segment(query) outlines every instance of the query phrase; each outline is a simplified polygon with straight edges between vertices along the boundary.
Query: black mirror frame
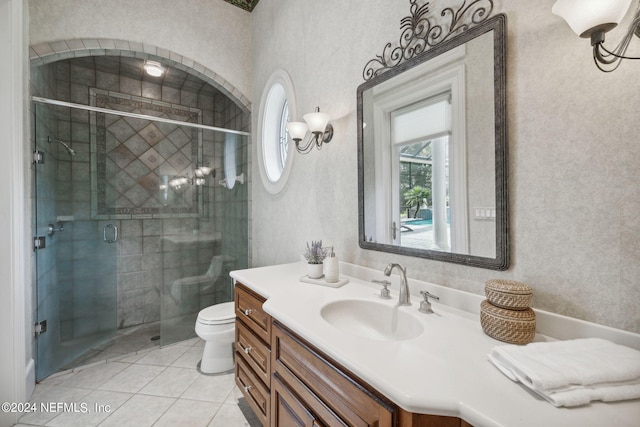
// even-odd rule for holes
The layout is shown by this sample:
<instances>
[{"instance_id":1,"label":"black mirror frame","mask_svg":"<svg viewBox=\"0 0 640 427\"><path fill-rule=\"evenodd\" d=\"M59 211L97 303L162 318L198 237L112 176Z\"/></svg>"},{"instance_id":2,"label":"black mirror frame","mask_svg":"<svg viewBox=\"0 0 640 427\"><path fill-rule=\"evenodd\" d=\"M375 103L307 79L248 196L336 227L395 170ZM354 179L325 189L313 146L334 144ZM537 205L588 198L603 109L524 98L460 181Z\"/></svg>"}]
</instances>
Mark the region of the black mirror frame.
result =
<instances>
[{"instance_id":1,"label":"black mirror frame","mask_svg":"<svg viewBox=\"0 0 640 427\"><path fill-rule=\"evenodd\" d=\"M435 46L423 53L360 85L357 90L357 139L358 161L358 217L359 247L365 249L423 258L494 270L505 270L509 268L509 242L508 155L507 113L506 102L506 38L507 34L506 15L498 14L450 39ZM494 52L495 155L496 232L496 257L492 258L447 252L409 248L387 244L367 242L364 227L364 167L363 108L363 92L447 51L493 30Z\"/></svg>"}]
</instances>

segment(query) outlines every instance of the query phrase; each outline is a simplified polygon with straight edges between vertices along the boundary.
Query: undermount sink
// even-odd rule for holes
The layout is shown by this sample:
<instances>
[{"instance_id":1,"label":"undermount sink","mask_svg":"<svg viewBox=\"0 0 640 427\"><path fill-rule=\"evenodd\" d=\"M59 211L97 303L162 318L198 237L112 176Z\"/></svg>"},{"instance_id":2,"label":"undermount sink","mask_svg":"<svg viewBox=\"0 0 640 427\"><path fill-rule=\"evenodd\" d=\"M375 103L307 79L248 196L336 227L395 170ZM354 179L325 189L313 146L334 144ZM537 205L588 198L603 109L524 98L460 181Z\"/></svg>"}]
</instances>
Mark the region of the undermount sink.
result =
<instances>
[{"instance_id":1,"label":"undermount sink","mask_svg":"<svg viewBox=\"0 0 640 427\"><path fill-rule=\"evenodd\" d=\"M341 300L326 304L321 310L321 317L330 324L340 330L360 337L377 340L394 341L408 340L421 335L424 329L418 319L402 310L397 305L393 306L377 302L364 300Z\"/></svg>"}]
</instances>

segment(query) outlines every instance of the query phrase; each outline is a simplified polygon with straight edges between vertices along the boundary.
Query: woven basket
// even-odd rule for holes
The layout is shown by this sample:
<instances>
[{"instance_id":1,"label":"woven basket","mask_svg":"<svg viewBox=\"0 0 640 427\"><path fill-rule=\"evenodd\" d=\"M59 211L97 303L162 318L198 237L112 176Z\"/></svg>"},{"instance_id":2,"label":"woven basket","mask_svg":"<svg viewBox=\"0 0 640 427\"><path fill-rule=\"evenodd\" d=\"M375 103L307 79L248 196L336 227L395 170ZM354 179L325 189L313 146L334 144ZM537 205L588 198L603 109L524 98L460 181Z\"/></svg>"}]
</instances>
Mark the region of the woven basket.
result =
<instances>
[{"instance_id":1,"label":"woven basket","mask_svg":"<svg viewBox=\"0 0 640 427\"><path fill-rule=\"evenodd\" d=\"M495 306L512 310L524 310L530 307L532 296L532 289L527 285L520 282L508 280L493 279L485 282L485 293L489 302Z\"/></svg>"},{"instance_id":2,"label":"woven basket","mask_svg":"<svg viewBox=\"0 0 640 427\"><path fill-rule=\"evenodd\" d=\"M481 309L480 318L482 327L485 333L495 339L509 343L518 344L526 344L532 341L535 335L535 314L532 309L518 310L510 310L497 307L485 300L481 304Z\"/></svg>"}]
</instances>

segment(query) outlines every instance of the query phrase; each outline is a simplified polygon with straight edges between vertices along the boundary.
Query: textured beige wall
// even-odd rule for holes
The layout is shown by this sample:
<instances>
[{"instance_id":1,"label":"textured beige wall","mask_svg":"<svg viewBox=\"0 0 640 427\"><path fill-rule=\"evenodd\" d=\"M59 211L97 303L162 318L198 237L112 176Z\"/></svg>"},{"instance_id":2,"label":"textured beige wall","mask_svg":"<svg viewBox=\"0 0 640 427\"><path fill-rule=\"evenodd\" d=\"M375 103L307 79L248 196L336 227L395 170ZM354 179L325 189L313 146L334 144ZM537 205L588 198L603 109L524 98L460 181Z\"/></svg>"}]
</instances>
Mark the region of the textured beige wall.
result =
<instances>
[{"instance_id":1,"label":"textured beige wall","mask_svg":"<svg viewBox=\"0 0 640 427\"><path fill-rule=\"evenodd\" d=\"M259 100L270 75L277 67L289 71L297 91L298 114L309 112L317 105L332 115L335 132L334 140L320 152L296 156L288 185L276 197L264 192L254 161L252 248L255 266L298 260L306 241L320 239L334 246L340 259L382 270L388 261L402 262L411 277L481 294L485 279L501 278L525 281L535 289L534 307L640 333L640 142L638 62L626 61L615 73L603 74L592 63L589 42L574 35L564 21L550 13L554 0L531 2L511 0L496 1L495 13L506 13L508 20L508 102L510 151L511 269L499 272L362 250L357 243L356 87L363 82L362 70L366 62L381 52L385 42L398 43L400 19L410 13L408 0L326 0L322 1L262 0L253 12L253 100ZM619 32L608 35L609 45L621 38ZM445 2L431 2L439 12ZM254 144L257 118L254 108Z\"/></svg>"},{"instance_id":2,"label":"textured beige wall","mask_svg":"<svg viewBox=\"0 0 640 427\"><path fill-rule=\"evenodd\" d=\"M251 99L251 34L248 30L251 24L251 14L222 0L100 0L29 0L30 26L30 45L60 40L101 38L106 39L117 39L150 44L173 52L193 60L214 71L246 97Z\"/></svg>"},{"instance_id":3,"label":"textured beige wall","mask_svg":"<svg viewBox=\"0 0 640 427\"><path fill-rule=\"evenodd\" d=\"M279 67L289 71L297 91L299 115L310 111L317 105L332 115L336 133L333 141L320 152L295 157L289 184L276 196L269 195L258 181L253 182L251 245L256 266L297 260L306 241L319 238L332 245L343 260L381 269L391 260L406 264L412 277L481 294L485 279L506 278L528 282L535 290L535 307L640 333L640 238L640 131L637 62L628 61L612 74L600 73L592 63L589 42L576 37L565 23L550 12L553 1L527 2L512 0L496 1L495 12L508 14L508 96L510 152L511 268L504 273L362 250L357 246L356 88L361 83L364 64L382 51L384 43L398 41L400 19L409 14L408 0L262 0L251 15L220 0L108 0L30 0L30 44L73 38L109 38L151 43L189 57L220 74L256 104L271 73ZM620 38L619 30L608 36L609 46ZM252 177L260 177L255 162ZM442 7L442 2L431 2L436 10ZM254 107L253 126L258 122Z\"/></svg>"}]
</instances>

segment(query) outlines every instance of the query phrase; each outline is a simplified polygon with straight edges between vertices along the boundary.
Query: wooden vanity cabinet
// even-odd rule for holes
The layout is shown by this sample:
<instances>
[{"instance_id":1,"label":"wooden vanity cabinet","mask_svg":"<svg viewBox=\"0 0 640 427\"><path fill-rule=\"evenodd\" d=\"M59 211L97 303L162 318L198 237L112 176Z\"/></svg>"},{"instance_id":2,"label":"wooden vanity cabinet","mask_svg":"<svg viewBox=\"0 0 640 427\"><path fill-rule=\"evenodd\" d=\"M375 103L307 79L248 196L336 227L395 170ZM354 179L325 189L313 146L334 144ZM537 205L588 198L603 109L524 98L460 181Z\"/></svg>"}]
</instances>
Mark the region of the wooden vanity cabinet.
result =
<instances>
[{"instance_id":1,"label":"wooden vanity cabinet","mask_svg":"<svg viewBox=\"0 0 640 427\"><path fill-rule=\"evenodd\" d=\"M394 427L396 407L384 398L375 394L286 328L276 322L272 331L272 353L273 381L278 394L273 396L271 416L272 426L290 425L280 421L284 419L305 420L304 415L296 418L291 414L312 414L312 424L301 422L292 425L374 427Z\"/></svg>"},{"instance_id":2,"label":"wooden vanity cabinet","mask_svg":"<svg viewBox=\"0 0 640 427\"><path fill-rule=\"evenodd\" d=\"M399 412L399 421L396 427L473 427L472 425L461 419L456 417L440 416L435 415L411 413L400 409Z\"/></svg>"},{"instance_id":3,"label":"wooden vanity cabinet","mask_svg":"<svg viewBox=\"0 0 640 427\"><path fill-rule=\"evenodd\" d=\"M262 306L265 299L238 282L235 287L234 301L236 318L234 347L235 351L235 381L238 386L255 413L265 427L270 426L271 394L271 353L270 344L272 320L270 316L263 311Z\"/></svg>"},{"instance_id":4,"label":"wooden vanity cabinet","mask_svg":"<svg viewBox=\"0 0 640 427\"><path fill-rule=\"evenodd\" d=\"M270 316L262 310L262 306L265 301L265 299L237 281L235 288L235 296L234 300L236 317L240 320L258 337L268 344L270 344L271 332L271 327L272 321Z\"/></svg>"},{"instance_id":5,"label":"wooden vanity cabinet","mask_svg":"<svg viewBox=\"0 0 640 427\"><path fill-rule=\"evenodd\" d=\"M310 408L293 393L280 379L276 374L273 383L272 395L271 426L304 427L322 427L326 425L313 414ZM339 420L334 426L341 426L345 424Z\"/></svg>"},{"instance_id":6,"label":"wooden vanity cabinet","mask_svg":"<svg viewBox=\"0 0 640 427\"><path fill-rule=\"evenodd\" d=\"M411 413L399 408L282 324L273 320L262 308L265 299L238 282L235 289L236 333L234 345L235 351L235 381L251 407L265 427L341 427L473 427L459 418Z\"/></svg>"}]
</instances>

